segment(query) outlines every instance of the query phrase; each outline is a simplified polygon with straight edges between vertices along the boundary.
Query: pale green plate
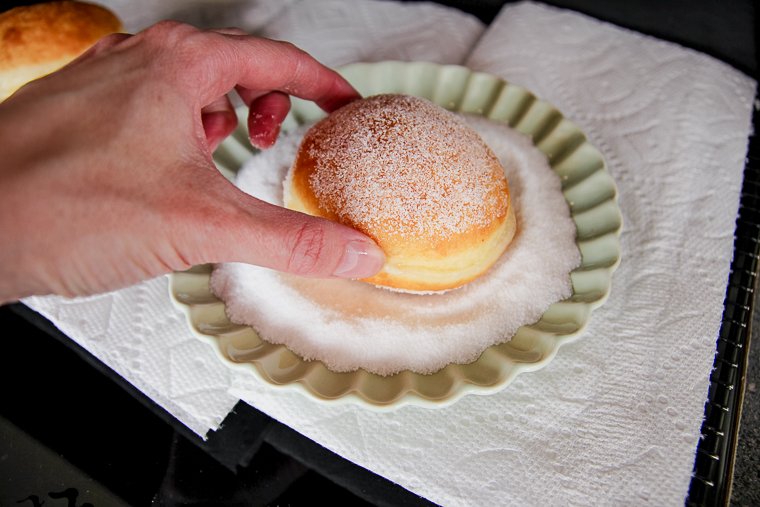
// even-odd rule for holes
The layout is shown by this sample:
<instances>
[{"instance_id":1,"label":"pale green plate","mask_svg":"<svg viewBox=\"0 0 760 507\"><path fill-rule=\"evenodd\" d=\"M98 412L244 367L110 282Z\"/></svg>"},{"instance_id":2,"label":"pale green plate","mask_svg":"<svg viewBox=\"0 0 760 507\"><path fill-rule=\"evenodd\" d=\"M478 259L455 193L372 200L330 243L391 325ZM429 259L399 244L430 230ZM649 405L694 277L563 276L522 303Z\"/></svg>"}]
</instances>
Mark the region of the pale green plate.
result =
<instances>
[{"instance_id":1,"label":"pale green plate","mask_svg":"<svg viewBox=\"0 0 760 507\"><path fill-rule=\"evenodd\" d=\"M510 341L488 348L474 363L449 365L431 376L406 371L386 378L361 370L349 373L330 372L320 361L305 361L282 345L274 345L260 339L252 328L231 323L225 313L224 304L209 291L210 266L201 266L171 276L171 293L176 303L185 311L194 330L201 336L212 341L224 359L259 375L268 382L304 392L320 400L357 402L372 408L396 407L406 403L428 406L444 406L469 393L486 394L501 390L520 372L540 369L552 359L561 345L578 336L587 324L591 311L605 301L609 293L612 274L620 260L619 234L622 221L616 198L616 188L597 149L590 145L582 132L551 105L538 99L528 91L492 75L471 71L465 67L417 62L384 62L349 66L340 71L364 95L393 92L423 96L453 111L478 114L506 124L531 137L561 179L563 190L577 228L577 241L582 257L582 265L572 273L573 295L566 300L553 304L536 323L522 327ZM221 170L230 176L255 154L248 142L243 120L239 129L219 147L215 158ZM294 100L292 111L284 126L285 130L316 119L325 114L311 103Z\"/></svg>"}]
</instances>

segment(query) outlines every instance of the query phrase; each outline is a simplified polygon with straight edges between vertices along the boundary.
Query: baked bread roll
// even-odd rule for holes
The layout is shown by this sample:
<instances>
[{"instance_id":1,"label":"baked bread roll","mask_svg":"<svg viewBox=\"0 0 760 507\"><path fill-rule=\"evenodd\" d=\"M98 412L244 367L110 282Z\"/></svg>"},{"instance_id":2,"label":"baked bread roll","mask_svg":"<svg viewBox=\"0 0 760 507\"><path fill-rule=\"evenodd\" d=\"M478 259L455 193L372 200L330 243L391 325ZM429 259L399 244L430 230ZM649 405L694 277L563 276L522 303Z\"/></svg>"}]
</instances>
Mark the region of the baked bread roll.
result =
<instances>
[{"instance_id":1,"label":"baked bread roll","mask_svg":"<svg viewBox=\"0 0 760 507\"><path fill-rule=\"evenodd\" d=\"M516 220L504 171L499 161L474 130L453 114L424 99L409 96L385 94L355 101L334 112L307 131L299 147L296 158L284 184L284 204L288 208L336 221L356 229L371 237L386 254L386 263L381 272L363 281L377 285L410 292L444 291L462 286L487 271L507 248L516 231Z\"/></svg>"},{"instance_id":2,"label":"baked bread roll","mask_svg":"<svg viewBox=\"0 0 760 507\"><path fill-rule=\"evenodd\" d=\"M13 8L0 14L0 101L5 99L26 83L55 71L67 64L89 48L102 37L111 33L122 31L121 21L108 9L88 3L72 1L60 1Z\"/></svg>"}]
</instances>

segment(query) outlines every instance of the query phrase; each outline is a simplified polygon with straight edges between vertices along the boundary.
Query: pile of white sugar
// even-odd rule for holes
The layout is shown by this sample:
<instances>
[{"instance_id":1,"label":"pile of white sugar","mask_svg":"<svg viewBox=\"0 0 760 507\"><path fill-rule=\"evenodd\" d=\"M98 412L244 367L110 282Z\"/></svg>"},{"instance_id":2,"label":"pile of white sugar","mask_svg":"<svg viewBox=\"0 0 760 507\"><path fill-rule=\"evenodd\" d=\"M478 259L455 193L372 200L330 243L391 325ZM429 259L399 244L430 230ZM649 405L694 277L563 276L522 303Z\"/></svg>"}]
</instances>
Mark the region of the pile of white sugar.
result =
<instances>
[{"instance_id":1,"label":"pile of white sugar","mask_svg":"<svg viewBox=\"0 0 760 507\"><path fill-rule=\"evenodd\" d=\"M432 373L451 363L467 363L473 361L489 346L509 340L520 326L537 321L550 304L570 296L572 292L569 273L580 264L580 256L575 241L576 229L561 191L559 178L549 166L544 155L534 147L530 139L505 126L477 116L463 116L500 160L505 169L517 218L517 234L500 260L482 277L461 288L441 294L420 295L394 292L357 281L303 278L245 264L233 263L218 265L212 274L212 291L225 302L229 318L235 322L252 326L267 341L284 345L305 359L322 360L330 370L345 372L361 368L384 376L408 369L420 373ZM295 157L300 140L308 127L304 126L295 131L281 135L275 147L252 158L238 173L236 184L245 192L271 203L282 205L283 182Z\"/></svg>"}]
</instances>

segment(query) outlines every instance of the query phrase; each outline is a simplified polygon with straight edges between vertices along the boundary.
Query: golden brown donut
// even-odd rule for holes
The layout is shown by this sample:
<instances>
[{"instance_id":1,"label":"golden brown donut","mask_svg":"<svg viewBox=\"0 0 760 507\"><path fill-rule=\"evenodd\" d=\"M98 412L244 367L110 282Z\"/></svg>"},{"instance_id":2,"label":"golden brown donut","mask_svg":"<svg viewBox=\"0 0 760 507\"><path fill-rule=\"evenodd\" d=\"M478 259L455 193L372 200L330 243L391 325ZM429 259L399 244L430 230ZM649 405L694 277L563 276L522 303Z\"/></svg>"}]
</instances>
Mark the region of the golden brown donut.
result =
<instances>
[{"instance_id":1,"label":"golden brown donut","mask_svg":"<svg viewBox=\"0 0 760 507\"><path fill-rule=\"evenodd\" d=\"M104 36L122 30L121 22L112 12L105 8L92 4L74 1L61 1L17 7L0 14L0 101L4 100L24 84L57 70L77 57Z\"/></svg>"},{"instance_id":2,"label":"golden brown donut","mask_svg":"<svg viewBox=\"0 0 760 507\"><path fill-rule=\"evenodd\" d=\"M403 95L385 94L359 100L344 106L310 128L302 140L284 186L285 207L339 222L359 230L373 239L386 252L386 264L378 274L363 281L377 285L412 292L442 291L459 287L483 274L503 253L515 234L516 222L505 173L499 161L474 130L453 114L424 99Z\"/></svg>"}]
</instances>

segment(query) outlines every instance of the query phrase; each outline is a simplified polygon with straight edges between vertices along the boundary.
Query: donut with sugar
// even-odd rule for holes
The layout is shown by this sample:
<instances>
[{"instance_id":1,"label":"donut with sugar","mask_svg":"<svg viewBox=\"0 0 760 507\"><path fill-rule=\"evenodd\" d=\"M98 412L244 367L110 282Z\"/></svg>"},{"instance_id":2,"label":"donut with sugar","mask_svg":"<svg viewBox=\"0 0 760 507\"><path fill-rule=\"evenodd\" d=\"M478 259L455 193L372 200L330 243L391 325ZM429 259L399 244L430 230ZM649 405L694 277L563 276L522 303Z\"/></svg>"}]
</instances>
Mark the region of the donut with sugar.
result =
<instances>
[{"instance_id":1,"label":"donut with sugar","mask_svg":"<svg viewBox=\"0 0 760 507\"><path fill-rule=\"evenodd\" d=\"M504 171L498 159L473 129L455 115L425 99L405 95L383 94L356 101L345 106L314 125L305 135L284 185L284 199L286 207L339 222L359 230L373 239L386 253L386 263L381 272L363 281L393 289L412 292L436 292L457 288L485 273L505 251L516 231L516 220Z\"/></svg>"}]
</instances>

